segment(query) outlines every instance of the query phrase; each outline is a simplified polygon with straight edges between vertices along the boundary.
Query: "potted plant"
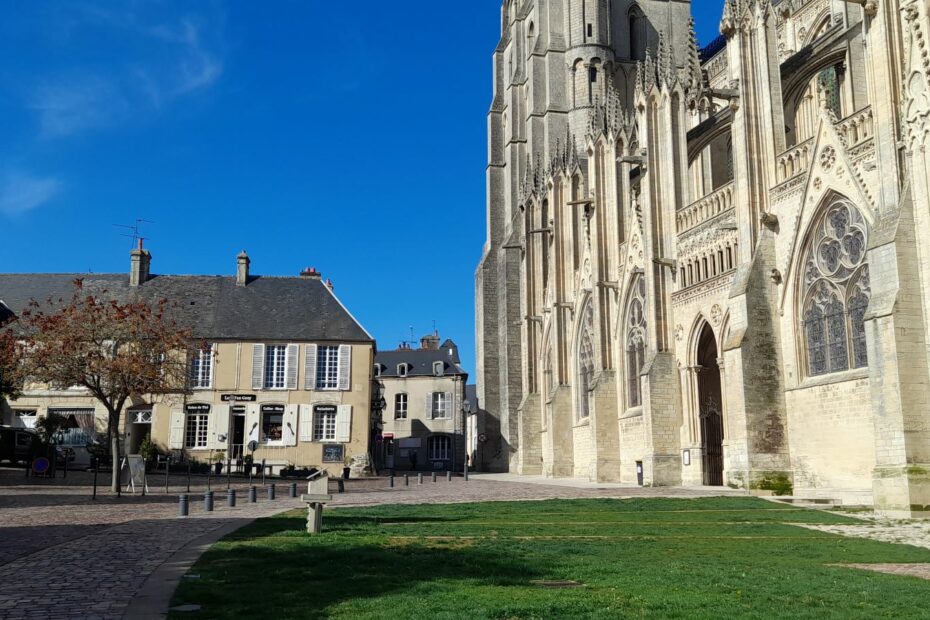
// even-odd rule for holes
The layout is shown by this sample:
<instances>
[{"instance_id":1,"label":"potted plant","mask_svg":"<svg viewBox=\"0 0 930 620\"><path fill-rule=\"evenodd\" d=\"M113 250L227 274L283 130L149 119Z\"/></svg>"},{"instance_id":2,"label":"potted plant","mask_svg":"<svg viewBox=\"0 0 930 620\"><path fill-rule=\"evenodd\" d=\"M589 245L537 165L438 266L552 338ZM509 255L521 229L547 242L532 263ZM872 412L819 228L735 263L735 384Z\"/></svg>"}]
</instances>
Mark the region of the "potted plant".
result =
<instances>
[{"instance_id":1,"label":"potted plant","mask_svg":"<svg viewBox=\"0 0 930 620\"><path fill-rule=\"evenodd\" d=\"M351 457L347 456L344 459L344 465L342 475L342 479L346 480L350 479L351 469L350 465L352 461Z\"/></svg>"},{"instance_id":2,"label":"potted plant","mask_svg":"<svg viewBox=\"0 0 930 620\"><path fill-rule=\"evenodd\" d=\"M155 445L152 441L150 435L146 435L140 444L138 450L139 453L143 458L146 464L147 470L151 471L152 465L158 453Z\"/></svg>"},{"instance_id":3,"label":"potted plant","mask_svg":"<svg viewBox=\"0 0 930 620\"><path fill-rule=\"evenodd\" d=\"M225 461L225 451L219 451L213 456L214 466L214 474L218 476L222 473L223 465L224 460Z\"/></svg>"}]
</instances>

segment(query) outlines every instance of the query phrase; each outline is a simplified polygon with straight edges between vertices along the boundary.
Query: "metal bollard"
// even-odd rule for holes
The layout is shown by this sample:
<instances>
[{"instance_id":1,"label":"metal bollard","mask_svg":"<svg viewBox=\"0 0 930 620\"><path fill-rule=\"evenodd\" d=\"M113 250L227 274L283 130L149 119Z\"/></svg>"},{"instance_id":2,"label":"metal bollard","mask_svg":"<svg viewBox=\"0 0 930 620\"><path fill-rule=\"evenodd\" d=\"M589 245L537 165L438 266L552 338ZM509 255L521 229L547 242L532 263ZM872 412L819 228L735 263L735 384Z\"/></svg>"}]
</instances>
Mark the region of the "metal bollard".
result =
<instances>
[{"instance_id":1,"label":"metal bollard","mask_svg":"<svg viewBox=\"0 0 930 620\"><path fill-rule=\"evenodd\" d=\"M275 484L272 483L267 486L267 496L268 500L274 500L276 499L275 495L276 491Z\"/></svg>"},{"instance_id":2,"label":"metal bollard","mask_svg":"<svg viewBox=\"0 0 930 620\"><path fill-rule=\"evenodd\" d=\"M298 497L297 490L297 483L291 483L289 486L289 496L290 498L294 498Z\"/></svg>"},{"instance_id":3,"label":"metal bollard","mask_svg":"<svg viewBox=\"0 0 930 620\"><path fill-rule=\"evenodd\" d=\"M447 481L450 482L452 481L452 473L451 471L447 471Z\"/></svg>"},{"instance_id":4,"label":"metal bollard","mask_svg":"<svg viewBox=\"0 0 930 620\"><path fill-rule=\"evenodd\" d=\"M337 489L339 494L341 494L345 493L345 487L344 480L342 479L337 479Z\"/></svg>"},{"instance_id":5,"label":"metal bollard","mask_svg":"<svg viewBox=\"0 0 930 620\"><path fill-rule=\"evenodd\" d=\"M395 480L393 475L389 477L389 488L394 488L395 484Z\"/></svg>"},{"instance_id":6,"label":"metal bollard","mask_svg":"<svg viewBox=\"0 0 930 620\"><path fill-rule=\"evenodd\" d=\"M466 463L464 467L464 480L466 483L469 479L469 470L467 462Z\"/></svg>"},{"instance_id":7,"label":"metal bollard","mask_svg":"<svg viewBox=\"0 0 930 620\"><path fill-rule=\"evenodd\" d=\"M432 474L432 481L434 484L437 480L437 473L434 471Z\"/></svg>"},{"instance_id":8,"label":"metal bollard","mask_svg":"<svg viewBox=\"0 0 930 620\"><path fill-rule=\"evenodd\" d=\"M204 493L204 510L207 512L213 512L214 508L214 495L213 491L208 491Z\"/></svg>"},{"instance_id":9,"label":"metal bollard","mask_svg":"<svg viewBox=\"0 0 930 620\"><path fill-rule=\"evenodd\" d=\"M179 495L179 510L178 517L185 517L189 515L189 503L187 494Z\"/></svg>"},{"instance_id":10,"label":"metal bollard","mask_svg":"<svg viewBox=\"0 0 930 620\"><path fill-rule=\"evenodd\" d=\"M405 482L405 486L409 486L409 474L405 474L404 477Z\"/></svg>"},{"instance_id":11,"label":"metal bollard","mask_svg":"<svg viewBox=\"0 0 930 620\"><path fill-rule=\"evenodd\" d=\"M233 489L229 489L227 492L227 501L228 507L236 507L236 491Z\"/></svg>"},{"instance_id":12,"label":"metal bollard","mask_svg":"<svg viewBox=\"0 0 930 620\"><path fill-rule=\"evenodd\" d=\"M255 485L249 487L249 503L256 503L257 501L257 489Z\"/></svg>"},{"instance_id":13,"label":"metal bollard","mask_svg":"<svg viewBox=\"0 0 930 620\"><path fill-rule=\"evenodd\" d=\"M421 485L423 484L423 475L424 474L420 473L418 475L418 484Z\"/></svg>"}]
</instances>

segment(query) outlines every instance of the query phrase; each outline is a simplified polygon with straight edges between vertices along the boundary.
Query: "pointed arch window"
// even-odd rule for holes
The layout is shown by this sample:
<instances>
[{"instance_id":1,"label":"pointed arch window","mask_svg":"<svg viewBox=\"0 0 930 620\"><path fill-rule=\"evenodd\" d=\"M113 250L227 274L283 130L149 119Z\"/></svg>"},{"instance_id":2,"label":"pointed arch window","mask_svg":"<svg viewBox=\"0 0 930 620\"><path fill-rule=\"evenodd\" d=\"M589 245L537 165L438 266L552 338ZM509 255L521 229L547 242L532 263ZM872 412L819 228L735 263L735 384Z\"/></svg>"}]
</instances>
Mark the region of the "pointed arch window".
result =
<instances>
[{"instance_id":1,"label":"pointed arch window","mask_svg":"<svg viewBox=\"0 0 930 620\"><path fill-rule=\"evenodd\" d=\"M594 365L594 318L593 305L589 303L582 315L583 319L580 335L578 350L578 380L577 384L579 404L578 415L580 419L589 418L591 411L591 402L593 389Z\"/></svg>"},{"instance_id":2,"label":"pointed arch window","mask_svg":"<svg viewBox=\"0 0 930 620\"><path fill-rule=\"evenodd\" d=\"M646 24L642 13L638 6L634 6L629 12L628 16L629 28L629 43L630 47L629 54L629 58L633 60L644 60L646 48L646 33L645 28Z\"/></svg>"},{"instance_id":3,"label":"pointed arch window","mask_svg":"<svg viewBox=\"0 0 930 620\"><path fill-rule=\"evenodd\" d=\"M628 308L626 341L627 399L629 408L642 406L641 375L645 360L646 338L645 302L646 290L646 283L643 277L639 276L633 287L633 293Z\"/></svg>"},{"instance_id":4,"label":"pointed arch window","mask_svg":"<svg viewBox=\"0 0 930 620\"><path fill-rule=\"evenodd\" d=\"M868 366L864 319L870 298L869 270L866 262L867 226L860 212L849 202L841 199L835 201L815 223L812 236L804 255L802 302L801 313L808 375L819 376Z\"/></svg>"}]
</instances>

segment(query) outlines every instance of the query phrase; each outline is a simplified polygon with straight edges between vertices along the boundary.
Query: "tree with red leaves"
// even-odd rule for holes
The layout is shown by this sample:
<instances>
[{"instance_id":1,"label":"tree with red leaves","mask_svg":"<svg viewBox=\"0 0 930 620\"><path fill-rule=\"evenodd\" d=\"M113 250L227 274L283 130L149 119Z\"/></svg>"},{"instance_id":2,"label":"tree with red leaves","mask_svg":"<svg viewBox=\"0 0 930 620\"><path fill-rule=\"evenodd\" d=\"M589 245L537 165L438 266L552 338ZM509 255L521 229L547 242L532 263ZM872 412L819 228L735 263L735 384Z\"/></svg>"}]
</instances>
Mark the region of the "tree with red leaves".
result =
<instances>
[{"instance_id":1,"label":"tree with red leaves","mask_svg":"<svg viewBox=\"0 0 930 620\"><path fill-rule=\"evenodd\" d=\"M188 353L193 340L190 330L171 319L169 302L118 301L103 293L100 297L83 293L82 280L76 280L74 296L69 300L48 300L45 305L33 301L5 331L0 343L13 341L8 357L20 367L17 377L27 377L27 383L44 385L53 389L84 388L108 411L107 436L113 463L112 489L116 491L119 484L119 430L124 407L135 402L151 403L161 397L188 393Z\"/></svg>"}]
</instances>

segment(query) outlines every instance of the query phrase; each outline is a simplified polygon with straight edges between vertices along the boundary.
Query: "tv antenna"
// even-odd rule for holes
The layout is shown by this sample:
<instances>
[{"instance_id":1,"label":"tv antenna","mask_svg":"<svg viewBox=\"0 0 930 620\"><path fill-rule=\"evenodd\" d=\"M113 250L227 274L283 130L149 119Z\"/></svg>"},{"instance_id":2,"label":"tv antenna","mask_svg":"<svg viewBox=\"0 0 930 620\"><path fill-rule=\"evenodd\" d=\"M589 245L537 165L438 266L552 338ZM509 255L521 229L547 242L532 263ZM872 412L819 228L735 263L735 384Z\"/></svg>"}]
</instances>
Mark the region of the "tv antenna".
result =
<instances>
[{"instance_id":1,"label":"tv antenna","mask_svg":"<svg viewBox=\"0 0 930 620\"><path fill-rule=\"evenodd\" d=\"M140 231L141 224L154 224L154 222L145 219L137 218L133 225L129 225L113 224L114 227L122 228L129 231L120 235L131 239L131 249L135 249L137 247L141 247L143 241L150 238L141 236Z\"/></svg>"}]
</instances>

